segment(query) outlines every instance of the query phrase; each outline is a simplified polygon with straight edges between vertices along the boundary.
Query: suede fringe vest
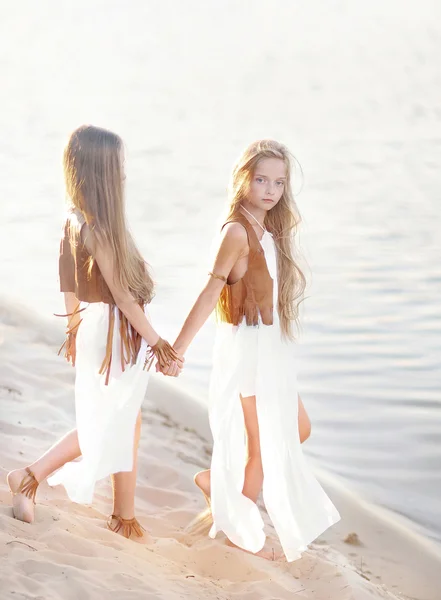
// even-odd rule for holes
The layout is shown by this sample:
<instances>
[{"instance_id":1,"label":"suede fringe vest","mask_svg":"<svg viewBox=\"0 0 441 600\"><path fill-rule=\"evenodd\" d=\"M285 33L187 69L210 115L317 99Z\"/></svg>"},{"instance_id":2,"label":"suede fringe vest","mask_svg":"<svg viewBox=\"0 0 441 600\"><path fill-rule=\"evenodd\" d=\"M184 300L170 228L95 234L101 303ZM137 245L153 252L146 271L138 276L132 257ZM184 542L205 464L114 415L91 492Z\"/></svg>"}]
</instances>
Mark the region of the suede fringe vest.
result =
<instances>
[{"instance_id":1,"label":"suede fringe vest","mask_svg":"<svg viewBox=\"0 0 441 600\"><path fill-rule=\"evenodd\" d=\"M109 325L107 337L106 352L99 373L106 375L105 384L108 384L112 362L112 351L115 322L115 302L98 266L90 254L81 237L81 232L85 222L83 215L77 211L69 212L64 227L60 246L59 267L60 288L61 292L73 292L80 302L94 303L101 302L109 305ZM135 365L141 344L141 336L130 324L124 314L119 310L119 322L121 366L121 370L125 371L126 365ZM70 317L80 312L79 305Z\"/></svg>"},{"instance_id":2,"label":"suede fringe vest","mask_svg":"<svg viewBox=\"0 0 441 600\"><path fill-rule=\"evenodd\" d=\"M264 325L273 325L273 281L268 270L263 248L252 225L243 214L239 213L230 219L227 223L238 222L246 229L249 244L248 267L244 276L239 280L231 284L227 282L222 291L216 307L217 318L221 321L237 325L245 318L246 325L255 326L259 324L259 317Z\"/></svg>"}]
</instances>

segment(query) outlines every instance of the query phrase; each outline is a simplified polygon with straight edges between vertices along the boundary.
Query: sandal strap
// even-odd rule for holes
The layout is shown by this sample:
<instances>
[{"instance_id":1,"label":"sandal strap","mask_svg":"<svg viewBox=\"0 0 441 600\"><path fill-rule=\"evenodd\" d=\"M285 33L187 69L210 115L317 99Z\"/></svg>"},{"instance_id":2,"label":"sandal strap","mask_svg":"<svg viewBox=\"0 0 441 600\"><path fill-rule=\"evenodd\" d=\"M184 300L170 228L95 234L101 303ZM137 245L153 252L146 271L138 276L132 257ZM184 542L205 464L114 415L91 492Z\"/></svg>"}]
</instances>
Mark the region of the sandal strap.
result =
<instances>
[{"instance_id":1,"label":"sandal strap","mask_svg":"<svg viewBox=\"0 0 441 600\"><path fill-rule=\"evenodd\" d=\"M112 514L107 521L107 525L110 530L116 533L121 532L122 536L128 539L133 534L137 537L142 537L145 530L136 518L128 519L124 519L117 515ZM116 524L112 528L112 520L116 520Z\"/></svg>"},{"instance_id":2,"label":"sandal strap","mask_svg":"<svg viewBox=\"0 0 441 600\"><path fill-rule=\"evenodd\" d=\"M39 484L33 472L29 468L25 468L27 474L23 477L19 486L16 492L12 492L14 496L17 495L22 494L33 501L34 505L36 503L35 500L36 494Z\"/></svg>"}]
</instances>

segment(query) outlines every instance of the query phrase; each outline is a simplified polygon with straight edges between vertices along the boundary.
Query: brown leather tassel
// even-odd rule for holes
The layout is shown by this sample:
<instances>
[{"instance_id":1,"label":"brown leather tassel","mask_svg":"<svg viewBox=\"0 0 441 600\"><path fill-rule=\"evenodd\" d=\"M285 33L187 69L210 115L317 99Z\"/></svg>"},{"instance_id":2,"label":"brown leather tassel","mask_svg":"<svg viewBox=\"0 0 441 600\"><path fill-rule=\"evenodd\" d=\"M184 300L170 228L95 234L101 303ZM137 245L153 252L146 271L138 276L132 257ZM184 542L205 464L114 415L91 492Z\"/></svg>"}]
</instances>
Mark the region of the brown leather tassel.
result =
<instances>
[{"instance_id":1,"label":"brown leather tassel","mask_svg":"<svg viewBox=\"0 0 441 600\"><path fill-rule=\"evenodd\" d=\"M99 373L100 374L106 373L105 385L108 385L110 375L110 371L112 360L112 355L113 337L115 320L115 316L113 308L113 305L109 305L109 323L107 339L106 348L106 353L104 359L100 368Z\"/></svg>"},{"instance_id":2,"label":"brown leather tassel","mask_svg":"<svg viewBox=\"0 0 441 600\"><path fill-rule=\"evenodd\" d=\"M127 345L131 364L134 365L136 361L139 351L141 344L142 336L132 327L127 320Z\"/></svg>"},{"instance_id":3,"label":"brown leather tassel","mask_svg":"<svg viewBox=\"0 0 441 600\"><path fill-rule=\"evenodd\" d=\"M120 328L120 337L121 367L124 372L126 365L134 365L136 362L140 347L142 338L138 332L133 328L128 320L123 313L119 310Z\"/></svg>"},{"instance_id":4,"label":"brown leather tassel","mask_svg":"<svg viewBox=\"0 0 441 600\"><path fill-rule=\"evenodd\" d=\"M249 303L248 302L244 309L246 321L247 326L250 326L257 325L259 321L259 313L257 305Z\"/></svg>"},{"instance_id":5,"label":"brown leather tassel","mask_svg":"<svg viewBox=\"0 0 441 600\"><path fill-rule=\"evenodd\" d=\"M64 356L68 362L75 366L76 352L76 336L79 327L82 321L82 319L75 325L71 327L70 324L72 322L72 318L70 318L68 324L66 332L66 338L59 350L58 355L65 349ZM61 317L73 317L83 311L86 307L79 309L81 303L78 303L77 306L73 312L64 315L58 314L54 314L54 316Z\"/></svg>"},{"instance_id":6,"label":"brown leather tassel","mask_svg":"<svg viewBox=\"0 0 441 600\"><path fill-rule=\"evenodd\" d=\"M14 495L22 494L33 501L34 505L37 490L39 483L36 479L34 473L28 468L26 468L27 475L24 476L16 492L14 492Z\"/></svg>"},{"instance_id":7,"label":"brown leather tassel","mask_svg":"<svg viewBox=\"0 0 441 600\"><path fill-rule=\"evenodd\" d=\"M62 314L58 314L54 313L54 316L61 317L72 317L84 311L87 307L88 306L81 308L83 309L79 309L80 303L80 301L77 305L77 306L73 312L72 313ZM70 321L73 319L70 319L69 322L68 327L70 323Z\"/></svg>"},{"instance_id":8,"label":"brown leather tassel","mask_svg":"<svg viewBox=\"0 0 441 600\"><path fill-rule=\"evenodd\" d=\"M159 338L158 342L153 346L150 347L146 354L144 365L144 369L150 370L153 360L156 358L158 362L161 369L162 369L169 365L171 361L175 361L179 358L176 352L172 346L165 339Z\"/></svg>"},{"instance_id":9,"label":"brown leather tassel","mask_svg":"<svg viewBox=\"0 0 441 600\"><path fill-rule=\"evenodd\" d=\"M118 308L119 314L119 330L120 340L121 370L124 371L127 365L135 365L141 345L142 338L136 330L131 325L123 313ZM111 366L113 357L113 340L115 325L115 305L109 303L109 321L106 346L106 352L99 371L100 375L105 373L105 385L109 384ZM82 318L75 326L67 329L67 335L66 339L58 352L59 355L65 349L64 355L68 361L75 367L75 337L82 320ZM66 315L54 315L62 317L72 317L83 311L86 307L79 309L80 304L78 304L74 312Z\"/></svg>"},{"instance_id":10,"label":"brown leather tassel","mask_svg":"<svg viewBox=\"0 0 441 600\"><path fill-rule=\"evenodd\" d=\"M137 537L142 537L145 530L136 518L130 519L124 519L119 516L111 515L107 523L109 529L114 532L118 534L121 530L123 537L129 539L133 533ZM114 518L117 522L114 527L111 526L111 522Z\"/></svg>"},{"instance_id":11,"label":"brown leather tassel","mask_svg":"<svg viewBox=\"0 0 441 600\"><path fill-rule=\"evenodd\" d=\"M138 355L141 347L142 338L143 337L139 335L137 331L132 328L132 336L135 354L135 360Z\"/></svg>"},{"instance_id":12,"label":"brown leather tassel","mask_svg":"<svg viewBox=\"0 0 441 600\"><path fill-rule=\"evenodd\" d=\"M140 336L133 328L130 324L126 318L127 328L127 332L126 341L127 351L130 363L133 364L136 362L136 356L137 356L135 348L134 340L134 336Z\"/></svg>"},{"instance_id":13,"label":"brown leather tassel","mask_svg":"<svg viewBox=\"0 0 441 600\"><path fill-rule=\"evenodd\" d=\"M131 356L130 354L129 341L128 324L127 320L124 315L120 314L120 329L119 327L120 335L120 344L121 364L121 368L123 372L126 366L130 361Z\"/></svg>"}]
</instances>

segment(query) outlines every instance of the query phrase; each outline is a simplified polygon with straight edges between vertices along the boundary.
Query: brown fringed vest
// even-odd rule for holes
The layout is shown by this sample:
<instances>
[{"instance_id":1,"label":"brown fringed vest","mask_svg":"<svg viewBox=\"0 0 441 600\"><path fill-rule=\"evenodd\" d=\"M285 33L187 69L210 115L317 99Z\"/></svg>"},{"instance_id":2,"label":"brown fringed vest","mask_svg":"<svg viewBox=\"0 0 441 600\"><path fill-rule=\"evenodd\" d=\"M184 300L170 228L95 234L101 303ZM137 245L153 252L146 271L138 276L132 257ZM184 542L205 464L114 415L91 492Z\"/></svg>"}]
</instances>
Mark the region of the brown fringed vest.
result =
<instances>
[{"instance_id":1,"label":"brown fringed vest","mask_svg":"<svg viewBox=\"0 0 441 600\"><path fill-rule=\"evenodd\" d=\"M222 291L216 307L216 313L219 320L238 326L244 316L247 325L252 326L258 325L260 316L262 323L266 325L273 325L273 281L268 270L263 248L252 225L243 214L239 213L230 219L227 223L238 222L246 229L249 244L248 267L244 277L232 284L226 283Z\"/></svg>"},{"instance_id":2,"label":"brown fringed vest","mask_svg":"<svg viewBox=\"0 0 441 600\"><path fill-rule=\"evenodd\" d=\"M84 217L78 212L70 212L66 220L60 245L59 268L60 288L61 292L73 292L80 302L94 303L101 302L109 305L109 327L107 337L106 352L99 373L107 375L104 383L108 384L112 359L112 345L115 322L115 302L109 289L96 263L93 259L82 240L81 231L85 223ZM126 366L135 364L141 344L141 337L136 330L132 327L123 313L119 310L119 328L121 344L121 368L123 372ZM73 314L79 313L79 305Z\"/></svg>"}]
</instances>

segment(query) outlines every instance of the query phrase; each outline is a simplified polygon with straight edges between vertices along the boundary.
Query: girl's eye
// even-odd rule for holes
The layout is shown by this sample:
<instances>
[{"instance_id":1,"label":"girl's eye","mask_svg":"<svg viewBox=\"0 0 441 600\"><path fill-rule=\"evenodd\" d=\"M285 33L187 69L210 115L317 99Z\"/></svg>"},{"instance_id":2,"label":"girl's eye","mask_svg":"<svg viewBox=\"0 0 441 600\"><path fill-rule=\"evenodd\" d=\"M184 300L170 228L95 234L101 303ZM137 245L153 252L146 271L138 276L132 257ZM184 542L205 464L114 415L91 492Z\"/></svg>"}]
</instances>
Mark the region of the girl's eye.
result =
<instances>
[{"instance_id":1,"label":"girl's eye","mask_svg":"<svg viewBox=\"0 0 441 600\"><path fill-rule=\"evenodd\" d=\"M255 179L257 180L256 181L259 183L263 183L264 181L264 179L259 177Z\"/></svg>"},{"instance_id":2,"label":"girl's eye","mask_svg":"<svg viewBox=\"0 0 441 600\"><path fill-rule=\"evenodd\" d=\"M277 186L283 186L284 182L283 181L280 181L276 182Z\"/></svg>"}]
</instances>

